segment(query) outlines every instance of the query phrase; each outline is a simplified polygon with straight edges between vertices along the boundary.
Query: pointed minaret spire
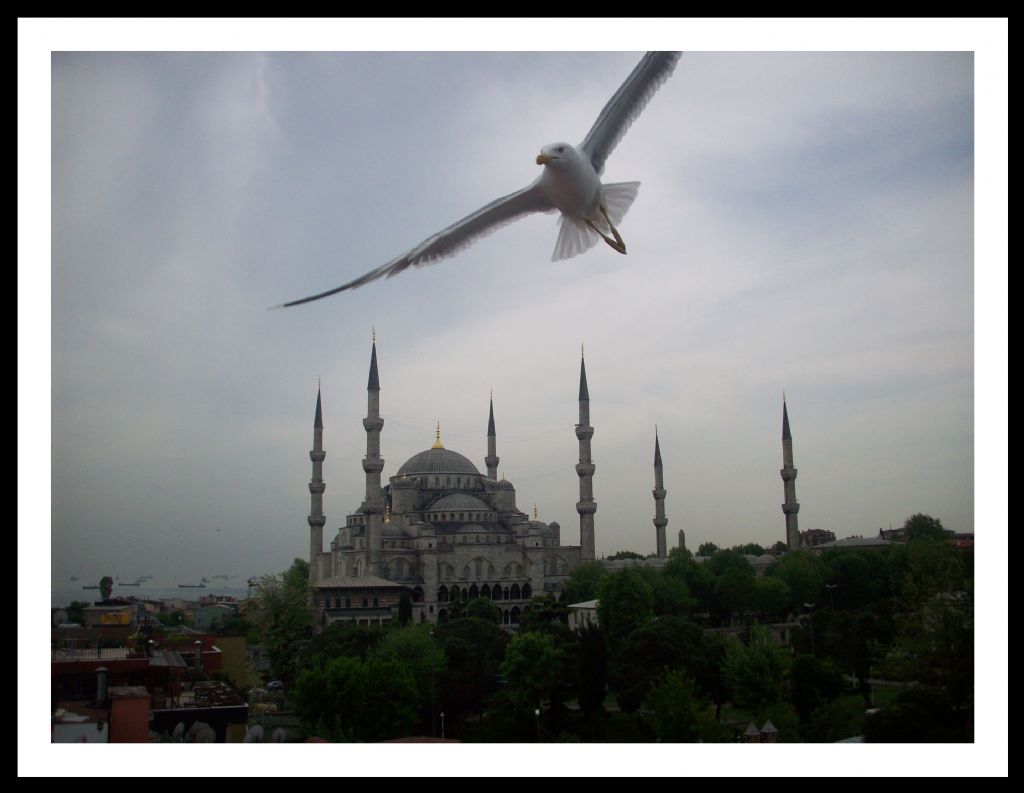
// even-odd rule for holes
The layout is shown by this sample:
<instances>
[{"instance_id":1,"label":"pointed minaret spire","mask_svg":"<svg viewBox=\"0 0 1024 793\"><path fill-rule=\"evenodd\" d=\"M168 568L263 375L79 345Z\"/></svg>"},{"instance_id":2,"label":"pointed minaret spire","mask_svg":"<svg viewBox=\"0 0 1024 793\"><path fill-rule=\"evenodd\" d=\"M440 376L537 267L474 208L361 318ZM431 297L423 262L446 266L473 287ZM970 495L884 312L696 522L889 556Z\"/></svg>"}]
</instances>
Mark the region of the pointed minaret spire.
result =
<instances>
[{"instance_id":1,"label":"pointed minaret spire","mask_svg":"<svg viewBox=\"0 0 1024 793\"><path fill-rule=\"evenodd\" d=\"M318 390L314 421L313 449L309 452L312 465L312 472L309 488L311 499L311 508L308 520L310 531L310 579L312 583L319 579L319 565L318 556L323 552L323 530L326 520L323 510L323 494L326 488L322 478L322 465L326 455L323 449L323 429L320 386L318 382Z\"/></svg>"},{"instance_id":2,"label":"pointed minaret spire","mask_svg":"<svg viewBox=\"0 0 1024 793\"><path fill-rule=\"evenodd\" d=\"M489 416L487 434L487 441L488 451L485 463L487 470L487 475L489 479L497 479L497 470L500 459L496 453L496 435L493 405L493 389L490 398Z\"/></svg>"},{"instance_id":3,"label":"pointed minaret spire","mask_svg":"<svg viewBox=\"0 0 1024 793\"><path fill-rule=\"evenodd\" d=\"M656 529L656 550L658 558L666 558L668 554L666 536L667 519L665 515L664 502L667 492L664 488L663 469L658 433L656 429L655 457L654 461L655 477L655 487L652 493L655 500L656 514L653 523Z\"/></svg>"},{"instance_id":4,"label":"pointed minaret spire","mask_svg":"<svg viewBox=\"0 0 1024 793\"><path fill-rule=\"evenodd\" d=\"M594 516L597 506L593 498L593 475L595 468L591 458L591 440L595 430L590 426L589 399L582 345L581 346L581 367L579 401L579 422L576 426L575 432L579 442L579 461L576 468L580 484L580 498L576 506L580 519L580 537L581 557L582 561L593 561L596 557L594 526Z\"/></svg>"},{"instance_id":5,"label":"pointed minaret spire","mask_svg":"<svg viewBox=\"0 0 1024 793\"><path fill-rule=\"evenodd\" d=\"M375 331L373 332L373 338L370 367L367 390L370 391L380 391L375 340Z\"/></svg>"},{"instance_id":6,"label":"pointed minaret spire","mask_svg":"<svg viewBox=\"0 0 1024 793\"><path fill-rule=\"evenodd\" d=\"M798 527L798 514L800 506L796 499L795 488L795 481L798 472L793 463L793 443L788 416L788 412L784 393L782 438L783 454L783 467L780 472L781 477L784 483L784 496L785 500L782 506L786 524L786 542L788 550L795 550L799 548L800 542L800 535Z\"/></svg>"},{"instance_id":7,"label":"pointed minaret spire","mask_svg":"<svg viewBox=\"0 0 1024 793\"><path fill-rule=\"evenodd\" d=\"M380 403L380 392L374 331L372 345L370 369L367 392L367 417L362 421L367 437L366 455L362 463L366 478L366 495L361 509L365 516L365 543L367 571L370 575L380 575L382 541L381 543L383 515L385 506L381 485L381 472L385 464L380 454L380 436L384 423L379 411Z\"/></svg>"},{"instance_id":8,"label":"pointed minaret spire","mask_svg":"<svg viewBox=\"0 0 1024 793\"><path fill-rule=\"evenodd\" d=\"M442 443L440 437L440 424L438 420L436 428L436 434L435 441L431 448L434 449L443 449L445 448Z\"/></svg>"},{"instance_id":9,"label":"pointed minaret spire","mask_svg":"<svg viewBox=\"0 0 1024 793\"><path fill-rule=\"evenodd\" d=\"M585 364L585 360L583 356L583 348L581 344L581 368L579 394L579 401L589 401L589 394L586 375Z\"/></svg>"}]
</instances>

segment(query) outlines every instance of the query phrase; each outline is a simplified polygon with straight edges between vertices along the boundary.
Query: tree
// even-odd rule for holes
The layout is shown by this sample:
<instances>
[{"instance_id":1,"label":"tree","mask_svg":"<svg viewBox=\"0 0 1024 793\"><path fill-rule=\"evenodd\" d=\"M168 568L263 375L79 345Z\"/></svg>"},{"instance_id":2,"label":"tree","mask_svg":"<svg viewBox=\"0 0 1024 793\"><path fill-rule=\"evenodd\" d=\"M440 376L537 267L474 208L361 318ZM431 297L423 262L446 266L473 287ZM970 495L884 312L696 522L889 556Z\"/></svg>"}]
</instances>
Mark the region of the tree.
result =
<instances>
[{"instance_id":1,"label":"tree","mask_svg":"<svg viewBox=\"0 0 1024 793\"><path fill-rule=\"evenodd\" d=\"M295 681L299 672L301 651L312 636L311 598L308 581L308 563L300 559L295 559L291 567L280 575L265 575L257 582L250 609L251 619L259 629L261 642L270 661L272 674L288 683Z\"/></svg>"},{"instance_id":2,"label":"tree","mask_svg":"<svg viewBox=\"0 0 1024 793\"><path fill-rule=\"evenodd\" d=\"M749 641L745 644L733 636L727 644L723 672L732 703L751 710L758 719L768 717L770 709L784 699L787 661L785 653L775 643L767 630L757 625L750 627Z\"/></svg>"},{"instance_id":3,"label":"tree","mask_svg":"<svg viewBox=\"0 0 1024 793\"><path fill-rule=\"evenodd\" d=\"M789 683L789 693L790 699L802 723L810 720L812 714L822 706L836 699L844 692L846 685L840 670L829 661L819 659L813 656L800 654L794 657L790 668Z\"/></svg>"},{"instance_id":4,"label":"tree","mask_svg":"<svg viewBox=\"0 0 1024 793\"><path fill-rule=\"evenodd\" d=\"M668 615L687 616L697 608L698 603L696 598L692 597L685 582L679 577L665 575L664 572L648 568L640 568L646 575L653 594L653 609L656 616Z\"/></svg>"},{"instance_id":5,"label":"tree","mask_svg":"<svg viewBox=\"0 0 1024 793\"><path fill-rule=\"evenodd\" d=\"M713 613L718 624L730 624L735 617L748 621L758 609L757 588L753 571L748 566L748 571L735 567L731 567L718 576L715 583ZM720 550L719 554L730 553Z\"/></svg>"},{"instance_id":6,"label":"tree","mask_svg":"<svg viewBox=\"0 0 1024 793\"><path fill-rule=\"evenodd\" d=\"M772 621L780 621L786 618L792 598L791 592L787 584L777 577L762 576L755 579L754 600L761 615L766 619Z\"/></svg>"},{"instance_id":7,"label":"tree","mask_svg":"<svg viewBox=\"0 0 1024 793\"><path fill-rule=\"evenodd\" d=\"M791 591L790 609L795 613L799 613L804 603L813 603L823 606L824 585L829 571L821 558L806 551L793 551L786 554L769 570L769 574L785 582Z\"/></svg>"},{"instance_id":8,"label":"tree","mask_svg":"<svg viewBox=\"0 0 1024 793\"><path fill-rule=\"evenodd\" d=\"M653 592L644 575L638 568L630 567L609 576L602 586L598 608L599 622L611 649L616 649L618 645L627 635L653 618L654 597Z\"/></svg>"},{"instance_id":9,"label":"tree","mask_svg":"<svg viewBox=\"0 0 1024 793\"><path fill-rule=\"evenodd\" d=\"M949 535L940 520L925 514L917 513L906 520L903 526L907 542L923 539L944 539Z\"/></svg>"},{"instance_id":10,"label":"tree","mask_svg":"<svg viewBox=\"0 0 1024 793\"><path fill-rule=\"evenodd\" d=\"M330 624L309 642L305 655L304 665L311 665L316 658L321 657L324 661L339 657L351 657L365 659L368 654L384 637L384 630L377 625L360 626L353 622L339 621Z\"/></svg>"},{"instance_id":11,"label":"tree","mask_svg":"<svg viewBox=\"0 0 1024 793\"><path fill-rule=\"evenodd\" d=\"M112 593L113 583L113 579L109 576L103 576L100 581L99 584L101 598L105 600L109 599Z\"/></svg>"},{"instance_id":12,"label":"tree","mask_svg":"<svg viewBox=\"0 0 1024 793\"><path fill-rule=\"evenodd\" d=\"M683 671L668 671L663 674L644 701L644 709L649 712L655 734L659 742L694 742L700 740L724 740L729 731L715 722L710 713L710 703L699 691L693 678Z\"/></svg>"},{"instance_id":13,"label":"tree","mask_svg":"<svg viewBox=\"0 0 1024 793\"><path fill-rule=\"evenodd\" d=\"M332 741L353 740L377 741L409 735L416 723L417 693L413 675L400 661L369 658L365 661L350 657L340 657L325 662L321 659L300 673L290 694L293 705L307 732Z\"/></svg>"},{"instance_id":14,"label":"tree","mask_svg":"<svg viewBox=\"0 0 1024 793\"><path fill-rule=\"evenodd\" d=\"M558 682L558 670L561 664L560 655L551 636L535 632L527 632L513 637L507 648L501 672L507 682L506 695L513 709L522 712L540 707L542 700Z\"/></svg>"},{"instance_id":15,"label":"tree","mask_svg":"<svg viewBox=\"0 0 1024 793\"><path fill-rule=\"evenodd\" d=\"M744 555L760 556L765 554L765 547L753 542L740 545L734 546L733 545L732 550Z\"/></svg>"},{"instance_id":16,"label":"tree","mask_svg":"<svg viewBox=\"0 0 1024 793\"><path fill-rule=\"evenodd\" d=\"M621 643L613 655L610 671L610 677L620 709L627 712L635 712L641 705L657 679L668 669L686 668L697 660L701 653L703 631L698 625L682 618L674 616L663 616L645 624L630 633Z\"/></svg>"},{"instance_id":17,"label":"tree","mask_svg":"<svg viewBox=\"0 0 1024 793\"><path fill-rule=\"evenodd\" d=\"M90 605L89 603L75 600L66 608L67 622L80 625L84 625L84 609Z\"/></svg>"},{"instance_id":18,"label":"tree","mask_svg":"<svg viewBox=\"0 0 1024 793\"><path fill-rule=\"evenodd\" d=\"M591 561L582 563L570 571L569 575L563 584L560 601L568 605L598 599L601 585L610 574L601 562Z\"/></svg>"},{"instance_id":19,"label":"tree","mask_svg":"<svg viewBox=\"0 0 1024 793\"><path fill-rule=\"evenodd\" d=\"M914 687L903 690L892 705L868 716L865 720L863 731L865 743L948 743L973 741L972 712L957 710L946 692L928 687Z\"/></svg>"},{"instance_id":20,"label":"tree","mask_svg":"<svg viewBox=\"0 0 1024 793\"><path fill-rule=\"evenodd\" d=\"M498 673L510 636L495 623L482 619L470 617L452 620L434 629L434 637L446 655L446 667L442 679L439 699L452 722L464 714L481 711L487 693L499 683Z\"/></svg>"},{"instance_id":21,"label":"tree","mask_svg":"<svg viewBox=\"0 0 1024 793\"><path fill-rule=\"evenodd\" d=\"M382 641L369 653L368 660L377 660L383 662L395 662L409 672L413 679L419 698L411 704L417 705L425 724L430 724L433 709L437 696L437 688L442 681L446 660L445 652L434 642L431 627L424 625L416 625L387 632Z\"/></svg>"},{"instance_id":22,"label":"tree","mask_svg":"<svg viewBox=\"0 0 1024 793\"><path fill-rule=\"evenodd\" d=\"M668 561L662 571L664 575L670 578L679 578L686 584L688 592L695 600L694 610L709 614L713 610L714 600L715 576L705 564L697 562L691 557L680 554L674 555L670 553Z\"/></svg>"},{"instance_id":23,"label":"tree","mask_svg":"<svg viewBox=\"0 0 1024 793\"><path fill-rule=\"evenodd\" d=\"M709 541L699 544L696 556L709 557L719 550L718 546L714 543Z\"/></svg>"},{"instance_id":24,"label":"tree","mask_svg":"<svg viewBox=\"0 0 1024 793\"><path fill-rule=\"evenodd\" d=\"M408 625L412 617L412 602L407 592L403 592L400 597L398 607L398 622L400 626L404 626Z\"/></svg>"},{"instance_id":25,"label":"tree","mask_svg":"<svg viewBox=\"0 0 1024 793\"><path fill-rule=\"evenodd\" d=\"M603 710L603 703L607 693L608 662L606 645L603 634L596 624L586 623L578 629L579 643L579 662L578 673L579 685L578 702L581 709L588 717L592 717Z\"/></svg>"},{"instance_id":26,"label":"tree","mask_svg":"<svg viewBox=\"0 0 1024 793\"><path fill-rule=\"evenodd\" d=\"M746 574L753 578L755 572L746 557L734 550L718 550L704 563L716 577L720 576L730 569Z\"/></svg>"},{"instance_id":27,"label":"tree","mask_svg":"<svg viewBox=\"0 0 1024 793\"><path fill-rule=\"evenodd\" d=\"M616 553L606 558L609 561L633 559L643 560L645 557L641 554L632 551L624 550Z\"/></svg>"}]
</instances>

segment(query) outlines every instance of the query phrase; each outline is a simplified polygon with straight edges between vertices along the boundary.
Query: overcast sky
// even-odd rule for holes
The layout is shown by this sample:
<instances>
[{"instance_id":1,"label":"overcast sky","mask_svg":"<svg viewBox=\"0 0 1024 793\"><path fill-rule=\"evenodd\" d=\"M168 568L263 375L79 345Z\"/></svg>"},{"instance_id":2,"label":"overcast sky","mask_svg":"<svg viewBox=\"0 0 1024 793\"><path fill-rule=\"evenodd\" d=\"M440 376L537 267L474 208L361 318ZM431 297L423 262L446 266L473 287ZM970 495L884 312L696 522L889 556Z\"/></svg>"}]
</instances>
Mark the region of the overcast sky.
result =
<instances>
[{"instance_id":1,"label":"overcast sky","mask_svg":"<svg viewBox=\"0 0 1024 793\"><path fill-rule=\"evenodd\" d=\"M641 55L637 52L165 52L55 52L50 62L51 252L49 285L50 431L51 586L64 589L70 577L155 575L158 584L224 573L245 577L281 570L308 551L309 457L317 382L323 391L327 528L338 527L362 499L366 379L372 327L377 333L386 479L409 457L431 445L437 420L445 443L485 470L487 399L493 388L500 469L516 487L519 508L561 523L563 543L578 543L577 414L580 344L585 343L592 411L597 553L654 552L653 449L657 424L664 461L669 544L683 528L689 546L784 540L780 471L782 391L788 395L802 527L869 536L924 511L956 530L975 530L975 57L969 52L688 52L607 161L604 181L641 181L638 198L620 228L630 253L623 257L603 245L567 262L550 262L558 227L550 214L519 220L448 261L305 306L270 312L266 307L338 285L392 258L465 214L535 179L540 146L561 139L577 144Z\"/></svg>"},{"instance_id":2,"label":"overcast sky","mask_svg":"<svg viewBox=\"0 0 1024 793\"><path fill-rule=\"evenodd\" d=\"M576 406L581 342L585 343L591 398L598 554L654 551L652 447L657 424L664 459L670 543L683 528L690 546L783 540L780 432L783 389L787 394L794 441L800 526L868 536L923 511L956 530L973 531L973 77L971 53L687 53L607 162L604 181L641 180L640 195L621 227L630 251L625 258L604 245L567 262L551 263L557 220L541 214L500 230L451 260L306 306L268 312L267 306L335 286L394 256L479 206L535 179L539 146L557 140L579 141L640 56L630 53L55 53L52 62L52 570L54 583L106 574L188 580L218 573L253 575L282 569L308 549L309 455L317 381L322 383L327 520L335 528L363 497L365 389L372 327L378 338L385 480L410 456L430 446L439 419L444 443L483 467L488 394L493 388L500 468L517 487L518 507L562 524L565 543L578 543Z\"/></svg>"}]
</instances>

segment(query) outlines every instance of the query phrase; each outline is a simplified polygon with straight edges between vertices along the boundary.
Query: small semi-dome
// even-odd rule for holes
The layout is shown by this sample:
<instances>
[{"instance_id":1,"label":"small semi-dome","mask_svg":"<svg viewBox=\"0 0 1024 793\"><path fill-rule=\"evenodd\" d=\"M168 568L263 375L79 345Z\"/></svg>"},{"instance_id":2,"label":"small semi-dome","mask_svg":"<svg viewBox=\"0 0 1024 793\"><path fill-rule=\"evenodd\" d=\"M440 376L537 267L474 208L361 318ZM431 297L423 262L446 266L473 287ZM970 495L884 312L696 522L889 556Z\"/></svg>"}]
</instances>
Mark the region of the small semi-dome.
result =
<instances>
[{"instance_id":1,"label":"small semi-dome","mask_svg":"<svg viewBox=\"0 0 1024 793\"><path fill-rule=\"evenodd\" d=\"M481 500L471 495L463 493L455 493L444 496L428 508L429 512L440 511L463 511L486 512L491 511L491 507Z\"/></svg>"},{"instance_id":2,"label":"small semi-dome","mask_svg":"<svg viewBox=\"0 0 1024 793\"><path fill-rule=\"evenodd\" d=\"M446 448L435 447L416 454L404 463L398 470L399 477L405 474L472 474L479 475L478 469L467 457Z\"/></svg>"}]
</instances>

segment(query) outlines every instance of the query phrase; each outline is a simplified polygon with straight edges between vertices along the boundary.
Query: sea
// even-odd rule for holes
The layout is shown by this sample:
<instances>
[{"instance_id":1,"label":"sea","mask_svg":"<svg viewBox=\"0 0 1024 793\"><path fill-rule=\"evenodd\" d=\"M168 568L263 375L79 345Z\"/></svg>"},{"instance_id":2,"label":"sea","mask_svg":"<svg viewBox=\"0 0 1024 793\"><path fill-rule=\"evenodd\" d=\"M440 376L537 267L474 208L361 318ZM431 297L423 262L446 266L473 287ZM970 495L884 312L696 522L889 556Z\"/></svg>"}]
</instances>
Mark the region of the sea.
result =
<instances>
[{"instance_id":1,"label":"sea","mask_svg":"<svg viewBox=\"0 0 1024 793\"><path fill-rule=\"evenodd\" d=\"M114 584L111 596L125 598L134 597L138 599L157 600L180 598L193 601L210 595L234 597L238 601L246 598L249 593L248 586L224 585L220 582L210 582L204 587L179 587L175 585L158 585L148 586L145 582L139 586L121 586ZM99 589L85 589L73 582L66 583L60 582L60 588L51 589L51 608L65 608L75 601L91 603L101 600Z\"/></svg>"}]
</instances>

